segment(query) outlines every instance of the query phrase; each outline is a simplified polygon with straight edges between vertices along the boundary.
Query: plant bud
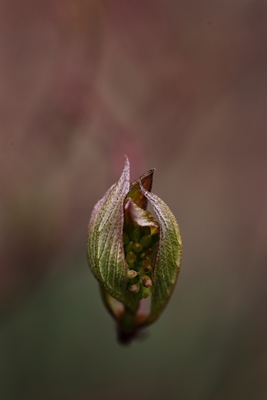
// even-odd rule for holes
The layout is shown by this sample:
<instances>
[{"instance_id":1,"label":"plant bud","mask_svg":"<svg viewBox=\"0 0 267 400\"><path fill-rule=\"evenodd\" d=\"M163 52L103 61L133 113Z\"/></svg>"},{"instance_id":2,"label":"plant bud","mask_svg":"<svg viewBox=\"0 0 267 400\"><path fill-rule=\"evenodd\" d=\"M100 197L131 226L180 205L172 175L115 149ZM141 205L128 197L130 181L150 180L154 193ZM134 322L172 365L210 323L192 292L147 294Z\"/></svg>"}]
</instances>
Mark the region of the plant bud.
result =
<instances>
[{"instance_id":1,"label":"plant bud","mask_svg":"<svg viewBox=\"0 0 267 400\"><path fill-rule=\"evenodd\" d=\"M142 281L142 282L145 287L149 287L152 286L152 281L149 276L145 275L147 276L143 276Z\"/></svg>"},{"instance_id":2,"label":"plant bud","mask_svg":"<svg viewBox=\"0 0 267 400\"><path fill-rule=\"evenodd\" d=\"M158 197L151 192L154 169L148 171L135 181L130 184L130 166L127 157L120 180L111 187L93 209L88 228L87 255L89 267L101 286L102 297L105 305L118 324L118 336L123 343L123 337L127 343L134 338L139 329L148 325L158 319L172 295L178 276L181 264L182 254L182 242L179 227L174 216L167 205ZM145 316L139 310L141 300L151 296L150 310ZM157 220L146 210L149 201L155 213Z\"/></svg>"},{"instance_id":3,"label":"plant bud","mask_svg":"<svg viewBox=\"0 0 267 400\"><path fill-rule=\"evenodd\" d=\"M129 279L131 279L135 278L138 274L138 272L132 269L131 269L127 271L127 275Z\"/></svg>"}]
</instances>

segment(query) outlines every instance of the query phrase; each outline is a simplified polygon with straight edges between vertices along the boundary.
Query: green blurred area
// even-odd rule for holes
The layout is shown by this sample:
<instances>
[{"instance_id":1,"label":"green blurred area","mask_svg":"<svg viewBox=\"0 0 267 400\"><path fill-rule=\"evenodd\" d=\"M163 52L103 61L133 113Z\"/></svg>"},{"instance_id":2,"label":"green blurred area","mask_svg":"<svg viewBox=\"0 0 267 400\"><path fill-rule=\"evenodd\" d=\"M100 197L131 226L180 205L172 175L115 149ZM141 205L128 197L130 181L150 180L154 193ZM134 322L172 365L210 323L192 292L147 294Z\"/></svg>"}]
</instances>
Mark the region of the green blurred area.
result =
<instances>
[{"instance_id":1,"label":"green blurred area","mask_svg":"<svg viewBox=\"0 0 267 400\"><path fill-rule=\"evenodd\" d=\"M267 102L267 6L265 0L233 1L128 1L68 0L64 1L0 0L0 7L0 167L0 400L85 399L95 400L110 399L263 400L267 398L267 350L266 289L267 187L266 182L267 160L266 112ZM120 176L125 154L130 158L132 181L150 168L156 168L153 191L169 205L180 224L184 247L183 263L176 290L162 317L136 343L124 348L117 343L114 323L102 305L97 284L86 263L86 247L87 226L93 206Z\"/></svg>"},{"instance_id":2,"label":"green blurred area","mask_svg":"<svg viewBox=\"0 0 267 400\"><path fill-rule=\"evenodd\" d=\"M263 377L260 373L262 366L260 360L262 355L260 343L255 335L255 329L250 325L248 316L241 315L233 320L223 313L216 313L215 308L223 308L218 296L202 283L197 291L195 283L186 294L184 278L181 278L180 286L166 312L159 322L152 327L146 337L126 348L120 347L115 340L115 327L102 306L96 284L89 275L86 265L81 261L76 268L48 281L3 322L1 328L1 398L6 399L29 399L64 398L69 399L80 398L100 399L147 398L159 399L166 393L171 400L179 397L192 399L235 398L264 398L265 389ZM211 299L217 306L209 304Z\"/></svg>"}]
</instances>

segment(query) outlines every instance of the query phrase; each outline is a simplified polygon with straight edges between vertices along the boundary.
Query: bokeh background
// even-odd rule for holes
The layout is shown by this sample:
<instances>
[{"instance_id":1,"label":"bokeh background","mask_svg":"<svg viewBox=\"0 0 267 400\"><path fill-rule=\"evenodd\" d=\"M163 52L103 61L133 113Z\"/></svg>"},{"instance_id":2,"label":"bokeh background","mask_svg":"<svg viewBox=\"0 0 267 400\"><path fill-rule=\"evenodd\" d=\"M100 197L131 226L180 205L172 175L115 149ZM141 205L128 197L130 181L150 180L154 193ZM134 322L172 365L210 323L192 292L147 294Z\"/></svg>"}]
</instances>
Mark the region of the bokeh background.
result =
<instances>
[{"instance_id":1,"label":"bokeh background","mask_svg":"<svg viewBox=\"0 0 267 400\"><path fill-rule=\"evenodd\" d=\"M44 400L48 399L85 400L185 399L192 400L262 400L267 398L267 269L267 133L267 4L266 0L19 0L0 0L0 396L1 400ZM88 221L93 205L118 178L124 163L124 153L129 156L133 180L151 167L156 167L153 191L167 202L180 224L184 245L183 265L174 295L161 319L149 329L148 336L126 348L118 346L113 322L101 303L97 285L87 266L85 252Z\"/></svg>"}]
</instances>

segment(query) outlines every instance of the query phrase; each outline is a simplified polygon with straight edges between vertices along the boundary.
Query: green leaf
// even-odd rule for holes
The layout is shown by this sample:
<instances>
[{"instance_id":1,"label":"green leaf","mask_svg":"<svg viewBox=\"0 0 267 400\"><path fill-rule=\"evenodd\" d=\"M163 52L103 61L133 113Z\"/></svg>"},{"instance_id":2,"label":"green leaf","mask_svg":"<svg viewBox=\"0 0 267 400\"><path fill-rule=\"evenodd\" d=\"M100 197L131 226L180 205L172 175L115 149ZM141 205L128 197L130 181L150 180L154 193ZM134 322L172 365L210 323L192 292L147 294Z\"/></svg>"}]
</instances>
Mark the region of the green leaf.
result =
<instances>
[{"instance_id":1,"label":"green leaf","mask_svg":"<svg viewBox=\"0 0 267 400\"><path fill-rule=\"evenodd\" d=\"M139 181L140 189L144 195L150 202L157 216L160 228L159 235L159 243L154 266L153 277L153 287L151 303L151 309L150 314L144 324L147 325L155 321L160 315L166 306L173 292L177 281L182 259L182 241L179 226L173 214L164 201L154 194L149 192L143 187L141 182Z\"/></svg>"},{"instance_id":2,"label":"green leaf","mask_svg":"<svg viewBox=\"0 0 267 400\"><path fill-rule=\"evenodd\" d=\"M128 160L126 157L125 165L121 176L118 182L111 187L100 201L96 205L93 210L89 224L88 230L87 253L89 267L94 275L109 294L132 309L136 309L136 301L131 294L126 292L127 276L127 265L124 254L123 241L123 222L124 204L125 198L129 190L130 169Z\"/></svg>"},{"instance_id":3,"label":"green leaf","mask_svg":"<svg viewBox=\"0 0 267 400\"><path fill-rule=\"evenodd\" d=\"M136 203L131 200L131 198L128 198L125 204L125 222L129 221L133 221L139 226L147 226L155 229L156 231L158 228L158 224L156 220L152 217L151 213L137 206Z\"/></svg>"}]
</instances>

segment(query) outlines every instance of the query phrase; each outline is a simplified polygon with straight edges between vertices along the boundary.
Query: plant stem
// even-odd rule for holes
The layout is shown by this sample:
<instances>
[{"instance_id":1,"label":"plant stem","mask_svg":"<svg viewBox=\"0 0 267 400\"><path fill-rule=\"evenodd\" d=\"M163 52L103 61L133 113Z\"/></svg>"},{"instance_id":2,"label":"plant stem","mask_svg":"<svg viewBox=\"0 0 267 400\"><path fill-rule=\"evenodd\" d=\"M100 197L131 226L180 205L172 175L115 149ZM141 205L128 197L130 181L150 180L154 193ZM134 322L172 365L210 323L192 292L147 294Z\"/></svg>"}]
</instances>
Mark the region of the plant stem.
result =
<instances>
[{"instance_id":1,"label":"plant stem","mask_svg":"<svg viewBox=\"0 0 267 400\"><path fill-rule=\"evenodd\" d=\"M139 306L139 301L136 305L135 311L125 306L124 312L118 322L117 332L118 334L118 341L122 344L129 344L136 336L138 331L138 327L136 325L136 316Z\"/></svg>"}]
</instances>

